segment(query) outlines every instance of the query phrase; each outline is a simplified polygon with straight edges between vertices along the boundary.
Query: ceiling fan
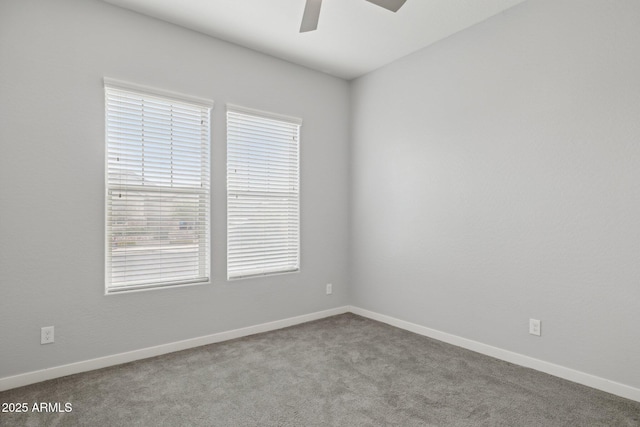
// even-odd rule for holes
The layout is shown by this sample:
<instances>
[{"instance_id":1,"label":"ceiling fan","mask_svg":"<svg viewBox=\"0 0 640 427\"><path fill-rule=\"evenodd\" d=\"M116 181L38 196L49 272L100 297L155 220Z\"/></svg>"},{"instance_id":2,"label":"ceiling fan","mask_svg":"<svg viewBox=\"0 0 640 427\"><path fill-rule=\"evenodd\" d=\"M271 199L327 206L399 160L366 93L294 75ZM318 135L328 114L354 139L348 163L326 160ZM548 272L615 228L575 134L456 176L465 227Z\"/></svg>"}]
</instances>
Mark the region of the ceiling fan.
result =
<instances>
[{"instance_id":1,"label":"ceiling fan","mask_svg":"<svg viewBox=\"0 0 640 427\"><path fill-rule=\"evenodd\" d=\"M306 0L306 4L300 29L300 32L307 32L316 30L318 24L322 0ZM365 0L393 12L396 12L402 7L406 0Z\"/></svg>"}]
</instances>

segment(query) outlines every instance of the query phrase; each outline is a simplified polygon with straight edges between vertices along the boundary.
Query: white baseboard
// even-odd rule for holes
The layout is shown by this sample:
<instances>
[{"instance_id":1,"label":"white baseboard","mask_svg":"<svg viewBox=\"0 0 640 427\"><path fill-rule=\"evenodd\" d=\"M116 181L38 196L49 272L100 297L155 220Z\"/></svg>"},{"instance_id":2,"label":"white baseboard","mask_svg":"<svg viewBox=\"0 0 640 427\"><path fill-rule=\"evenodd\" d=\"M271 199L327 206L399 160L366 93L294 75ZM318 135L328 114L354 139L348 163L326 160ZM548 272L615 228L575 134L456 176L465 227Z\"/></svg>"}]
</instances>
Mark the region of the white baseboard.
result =
<instances>
[{"instance_id":1,"label":"white baseboard","mask_svg":"<svg viewBox=\"0 0 640 427\"><path fill-rule=\"evenodd\" d=\"M21 374L0 379L0 391L6 390L69 375L107 367L165 354L251 335L283 328L348 312L349 306L344 306L336 308L247 327L161 345L69 364Z\"/></svg>"},{"instance_id":2,"label":"white baseboard","mask_svg":"<svg viewBox=\"0 0 640 427\"><path fill-rule=\"evenodd\" d=\"M615 395L640 402L640 389L565 367L506 350L436 330L392 317L353 306L351 306L349 312L374 320L460 347L518 365L539 371Z\"/></svg>"},{"instance_id":3,"label":"white baseboard","mask_svg":"<svg viewBox=\"0 0 640 427\"><path fill-rule=\"evenodd\" d=\"M546 373L596 389L629 399L640 402L640 389L527 356L450 334L354 306L345 306L336 308L233 330L137 350L35 371L8 377L0 378L0 391L6 390L65 376L116 365L187 349L220 342L278 329L349 312L444 342L518 365Z\"/></svg>"}]
</instances>

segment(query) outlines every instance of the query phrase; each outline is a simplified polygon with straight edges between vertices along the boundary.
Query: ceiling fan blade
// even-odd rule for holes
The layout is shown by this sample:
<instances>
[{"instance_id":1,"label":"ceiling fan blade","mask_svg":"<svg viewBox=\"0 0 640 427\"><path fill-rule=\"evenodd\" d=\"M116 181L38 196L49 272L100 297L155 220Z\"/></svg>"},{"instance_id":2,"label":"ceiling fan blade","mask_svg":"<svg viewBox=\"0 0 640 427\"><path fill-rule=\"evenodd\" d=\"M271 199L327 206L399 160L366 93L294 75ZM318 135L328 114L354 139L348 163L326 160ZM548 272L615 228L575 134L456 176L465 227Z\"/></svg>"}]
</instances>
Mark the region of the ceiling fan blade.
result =
<instances>
[{"instance_id":1,"label":"ceiling fan blade","mask_svg":"<svg viewBox=\"0 0 640 427\"><path fill-rule=\"evenodd\" d=\"M393 12L397 12L404 4L407 0L366 0L369 1L369 2L384 8L388 10Z\"/></svg>"},{"instance_id":2,"label":"ceiling fan blade","mask_svg":"<svg viewBox=\"0 0 640 427\"><path fill-rule=\"evenodd\" d=\"M300 30L301 34L303 32L313 31L317 29L319 18L322 0L307 0L306 3L301 25Z\"/></svg>"}]
</instances>

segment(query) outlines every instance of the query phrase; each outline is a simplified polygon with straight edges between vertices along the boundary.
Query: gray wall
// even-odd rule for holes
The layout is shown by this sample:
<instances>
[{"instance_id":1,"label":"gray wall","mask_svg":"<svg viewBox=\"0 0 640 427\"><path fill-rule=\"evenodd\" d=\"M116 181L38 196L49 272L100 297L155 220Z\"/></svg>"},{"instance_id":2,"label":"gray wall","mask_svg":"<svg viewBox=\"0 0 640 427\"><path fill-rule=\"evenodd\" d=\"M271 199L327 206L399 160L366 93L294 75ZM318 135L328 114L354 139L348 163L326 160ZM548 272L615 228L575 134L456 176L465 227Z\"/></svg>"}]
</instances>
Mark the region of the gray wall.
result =
<instances>
[{"instance_id":1,"label":"gray wall","mask_svg":"<svg viewBox=\"0 0 640 427\"><path fill-rule=\"evenodd\" d=\"M0 7L0 377L191 338L345 305L347 301L348 177L348 82L313 71L100 2L83 0L2 0ZM212 186L212 284L104 297L104 76L213 99ZM302 268L301 273L226 282L225 106L227 102L303 118L301 157L301 198ZM40 326L55 325L55 344L40 346ZM334 295L325 296L325 283L333 283Z\"/></svg>"},{"instance_id":2,"label":"gray wall","mask_svg":"<svg viewBox=\"0 0 640 427\"><path fill-rule=\"evenodd\" d=\"M356 306L640 388L640 199L640 2L633 0L537 0L524 3L504 13L355 81L352 87L352 303ZM528 318L542 319L542 337L528 336Z\"/></svg>"},{"instance_id":3,"label":"gray wall","mask_svg":"<svg viewBox=\"0 0 640 427\"><path fill-rule=\"evenodd\" d=\"M640 388L638 324L640 293L640 78L640 4L635 1L533 0L351 83L315 72L93 0L16 0L0 2L0 377L157 345L350 304ZM104 257L104 170L103 75L213 99L213 284L105 297L103 293ZM225 145L224 106L226 102L302 117L302 273L231 282L225 280ZM40 346L39 327L56 326L56 344ZM543 320L541 339L526 334L529 316ZM334 283L334 295L324 296L326 282Z\"/></svg>"}]
</instances>

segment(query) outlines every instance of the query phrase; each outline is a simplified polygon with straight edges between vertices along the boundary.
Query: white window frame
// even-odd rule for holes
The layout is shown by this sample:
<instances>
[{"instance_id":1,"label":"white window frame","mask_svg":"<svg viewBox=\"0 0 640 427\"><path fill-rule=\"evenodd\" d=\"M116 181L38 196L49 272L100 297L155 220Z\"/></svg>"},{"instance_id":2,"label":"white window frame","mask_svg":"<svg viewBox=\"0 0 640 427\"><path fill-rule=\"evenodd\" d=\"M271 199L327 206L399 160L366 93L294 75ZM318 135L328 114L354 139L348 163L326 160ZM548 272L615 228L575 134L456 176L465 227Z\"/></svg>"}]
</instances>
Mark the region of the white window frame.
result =
<instances>
[{"instance_id":1,"label":"white window frame","mask_svg":"<svg viewBox=\"0 0 640 427\"><path fill-rule=\"evenodd\" d=\"M210 174L211 136L211 112L214 104L211 100L104 77L105 97L105 295L211 283L210 207L211 203ZM143 118L137 121L121 101L114 101L116 95L126 101L130 95L140 99L134 109L139 109ZM115 221L123 216L124 211L126 218L140 217L145 224L136 226L145 243L139 245L135 238L129 238L134 226L132 220ZM151 110L152 105L156 114L155 136L151 136L151 125L145 115L145 108ZM121 154L138 148L138 136L142 154ZM138 171L149 169L149 178L140 178ZM175 213L186 210L185 222ZM126 136L130 129L139 131L140 135ZM118 200L124 195L127 204L132 199L131 207ZM132 118L130 128L125 128L125 120ZM155 214L154 220L150 220L148 208Z\"/></svg>"},{"instance_id":2,"label":"white window frame","mask_svg":"<svg viewBox=\"0 0 640 427\"><path fill-rule=\"evenodd\" d=\"M302 120L294 117L262 111L227 103L227 280L233 280L261 276L298 272L300 268L300 136Z\"/></svg>"}]
</instances>

